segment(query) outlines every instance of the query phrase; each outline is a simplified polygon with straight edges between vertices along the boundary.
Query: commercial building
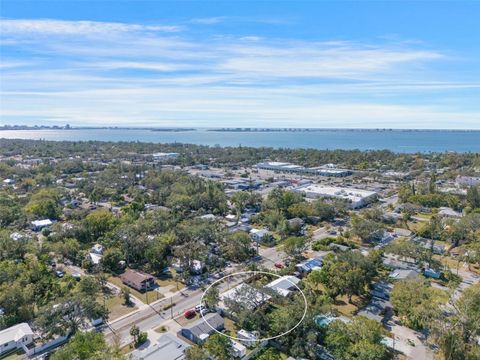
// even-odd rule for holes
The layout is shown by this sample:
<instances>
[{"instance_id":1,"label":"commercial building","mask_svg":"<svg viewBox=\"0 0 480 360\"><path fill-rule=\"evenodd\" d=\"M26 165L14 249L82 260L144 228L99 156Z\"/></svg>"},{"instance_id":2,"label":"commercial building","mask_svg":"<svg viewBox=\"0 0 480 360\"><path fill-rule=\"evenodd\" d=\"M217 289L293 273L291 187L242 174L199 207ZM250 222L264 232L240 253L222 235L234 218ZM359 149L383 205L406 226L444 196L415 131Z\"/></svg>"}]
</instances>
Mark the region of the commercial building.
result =
<instances>
[{"instance_id":1,"label":"commercial building","mask_svg":"<svg viewBox=\"0 0 480 360\"><path fill-rule=\"evenodd\" d=\"M317 184L309 184L311 185L302 186L295 188L294 191L304 193L307 198L336 198L346 200L351 208L359 208L365 206L370 203L375 201L377 198L377 192L362 189L328 186Z\"/></svg>"},{"instance_id":2,"label":"commercial building","mask_svg":"<svg viewBox=\"0 0 480 360\"><path fill-rule=\"evenodd\" d=\"M153 153L152 156L154 161L164 161L176 159L179 155L179 153L171 152L167 153L163 152Z\"/></svg>"},{"instance_id":3,"label":"commercial building","mask_svg":"<svg viewBox=\"0 0 480 360\"><path fill-rule=\"evenodd\" d=\"M259 169L269 170L278 172L289 173L307 174L323 176L340 177L348 176L353 174L353 171L346 169L342 169L333 164L326 164L318 167L308 168L302 166L289 163L285 162L262 162L257 164L256 167Z\"/></svg>"}]
</instances>

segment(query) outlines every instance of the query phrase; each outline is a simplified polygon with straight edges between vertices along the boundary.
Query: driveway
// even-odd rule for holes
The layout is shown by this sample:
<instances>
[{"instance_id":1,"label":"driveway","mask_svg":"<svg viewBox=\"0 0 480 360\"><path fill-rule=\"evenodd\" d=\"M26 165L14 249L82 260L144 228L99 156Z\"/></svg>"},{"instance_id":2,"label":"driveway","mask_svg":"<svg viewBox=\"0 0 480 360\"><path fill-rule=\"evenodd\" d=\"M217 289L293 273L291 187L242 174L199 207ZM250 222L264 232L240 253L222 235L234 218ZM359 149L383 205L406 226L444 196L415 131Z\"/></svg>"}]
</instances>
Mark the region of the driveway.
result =
<instances>
[{"instance_id":1,"label":"driveway","mask_svg":"<svg viewBox=\"0 0 480 360\"><path fill-rule=\"evenodd\" d=\"M271 269L275 269L274 263L283 262L286 257L287 257L285 253L278 247L273 247L271 248L259 248L259 255L262 257L261 264L266 267Z\"/></svg>"},{"instance_id":2,"label":"driveway","mask_svg":"<svg viewBox=\"0 0 480 360\"><path fill-rule=\"evenodd\" d=\"M387 327L391 327L390 331L394 336L394 349L401 352L406 355L409 359L418 360L416 359L429 360L433 360L434 355L430 348L419 339L422 338L422 334L403 326L392 323L394 322L389 322Z\"/></svg>"}]
</instances>

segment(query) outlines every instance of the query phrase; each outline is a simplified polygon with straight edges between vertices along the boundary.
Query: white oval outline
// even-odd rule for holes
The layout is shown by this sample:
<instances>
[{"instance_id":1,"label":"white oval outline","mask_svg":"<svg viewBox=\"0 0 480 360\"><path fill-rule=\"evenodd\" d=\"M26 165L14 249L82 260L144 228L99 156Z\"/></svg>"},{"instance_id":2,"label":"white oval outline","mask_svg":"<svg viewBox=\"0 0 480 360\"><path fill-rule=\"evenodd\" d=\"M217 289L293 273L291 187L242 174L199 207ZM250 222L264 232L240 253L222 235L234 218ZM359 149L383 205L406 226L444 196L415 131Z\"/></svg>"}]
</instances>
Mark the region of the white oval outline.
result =
<instances>
[{"instance_id":1,"label":"white oval outline","mask_svg":"<svg viewBox=\"0 0 480 360\"><path fill-rule=\"evenodd\" d=\"M299 286L288 279L285 279L298 289L304 300L305 307L304 312L302 317L296 325L287 331L273 337L257 339L253 340L247 339L242 338L242 339L225 334L211 326L204 316L203 312L199 312L204 322L213 330L219 334L240 342L242 341L259 342L267 341L275 339L284 336L288 334L298 327L303 321L307 313L308 308L308 304L307 299L303 291L299 287ZM284 277L274 273L263 271L252 270L250 271L245 271L232 273L225 276L217 280L208 286L202 295L200 300L200 304L203 304L203 299L205 295L211 287L227 278L237 275L248 274L265 274L275 276L278 278Z\"/></svg>"}]
</instances>

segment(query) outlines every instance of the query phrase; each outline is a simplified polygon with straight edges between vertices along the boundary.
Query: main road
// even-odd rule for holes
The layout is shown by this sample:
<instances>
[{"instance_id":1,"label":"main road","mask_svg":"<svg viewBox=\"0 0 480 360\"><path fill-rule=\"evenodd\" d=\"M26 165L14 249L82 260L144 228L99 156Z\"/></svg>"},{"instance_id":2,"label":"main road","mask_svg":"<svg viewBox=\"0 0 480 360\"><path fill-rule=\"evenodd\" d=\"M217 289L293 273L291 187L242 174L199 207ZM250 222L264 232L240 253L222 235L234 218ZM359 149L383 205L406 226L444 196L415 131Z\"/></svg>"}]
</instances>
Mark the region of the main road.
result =
<instances>
[{"instance_id":1,"label":"main road","mask_svg":"<svg viewBox=\"0 0 480 360\"><path fill-rule=\"evenodd\" d=\"M106 339L111 343L117 342L121 346L125 346L131 342L130 329L134 324L142 331L147 331L161 326L173 319L183 315L185 310L193 308L200 303L204 290L200 288L194 289L190 289L186 288L176 293L170 297L158 300L147 305L145 304L135 311L106 324L103 329ZM220 292L226 291L229 287L235 286L244 280L247 276L239 276L227 283L222 283L218 284ZM231 272L243 271L238 269Z\"/></svg>"}]
</instances>

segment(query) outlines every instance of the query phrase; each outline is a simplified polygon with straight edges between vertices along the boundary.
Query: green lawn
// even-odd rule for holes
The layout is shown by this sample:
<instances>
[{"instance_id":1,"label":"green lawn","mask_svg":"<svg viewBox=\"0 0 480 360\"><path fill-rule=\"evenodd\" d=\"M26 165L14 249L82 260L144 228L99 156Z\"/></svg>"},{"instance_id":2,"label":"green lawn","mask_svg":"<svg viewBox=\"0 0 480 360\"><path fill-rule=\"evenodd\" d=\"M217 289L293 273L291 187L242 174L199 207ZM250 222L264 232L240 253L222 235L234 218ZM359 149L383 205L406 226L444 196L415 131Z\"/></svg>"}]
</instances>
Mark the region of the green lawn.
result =
<instances>
[{"instance_id":1,"label":"green lawn","mask_svg":"<svg viewBox=\"0 0 480 360\"><path fill-rule=\"evenodd\" d=\"M105 301L106 306L109 311L109 320L113 320L118 318L131 312L138 308L134 306L125 306L123 303L123 299L120 295L116 295L107 297L106 302ZM103 303L103 297L99 297L98 302Z\"/></svg>"}]
</instances>

